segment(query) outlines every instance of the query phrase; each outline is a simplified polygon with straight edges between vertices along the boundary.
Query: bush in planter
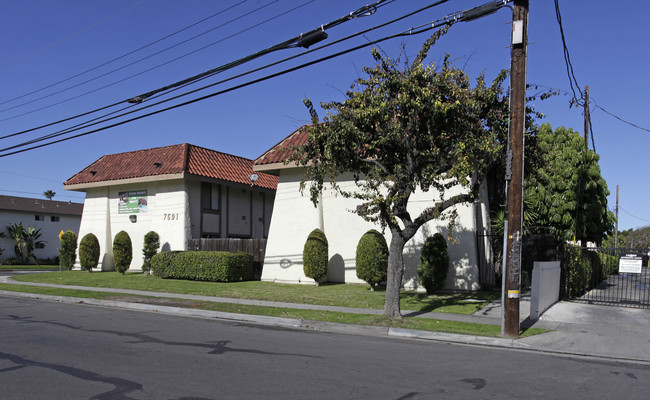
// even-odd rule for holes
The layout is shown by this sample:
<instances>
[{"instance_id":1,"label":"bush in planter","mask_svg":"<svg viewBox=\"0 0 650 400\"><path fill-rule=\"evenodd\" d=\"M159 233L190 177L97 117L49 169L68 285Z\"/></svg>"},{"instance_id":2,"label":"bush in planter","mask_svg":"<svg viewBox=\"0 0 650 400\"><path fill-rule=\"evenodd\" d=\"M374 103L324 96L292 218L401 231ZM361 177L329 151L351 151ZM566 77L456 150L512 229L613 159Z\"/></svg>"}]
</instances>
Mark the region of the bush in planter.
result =
<instances>
[{"instance_id":1,"label":"bush in planter","mask_svg":"<svg viewBox=\"0 0 650 400\"><path fill-rule=\"evenodd\" d=\"M82 239L79 245L79 258L81 267L85 269L89 272L92 272L92 268L97 267L99 259L100 253L100 247L99 242L96 236L91 233L87 233Z\"/></svg>"},{"instance_id":2,"label":"bush in planter","mask_svg":"<svg viewBox=\"0 0 650 400\"><path fill-rule=\"evenodd\" d=\"M160 239L158 234L154 231L149 231L144 237L143 253L144 259L142 267L143 272L148 274L151 268L151 259L158 251L160 247Z\"/></svg>"},{"instance_id":3,"label":"bush in planter","mask_svg":"<svg viewBox=\"0 0 650 400\"><path fill-rule=\"evenodd\" d=\"M234 253L222 251L172 251L159 253L153 256L151 260L151 268L154 275L161 278L180 279L219 282L233 282L250 280L253 272L253 256L242 252Z\"/></svg>"},{"instance_id":4,"label":"bush in planter","mask_svg":"<svg viewBox=\"0 0 650 400\"><path fill-rule=\"evenodd\" d=\"M69 231L62 232L59 236L61 244L59 250L59 264L63 269L72 270L74 263L76 259L77 243L77 236L74 232L67 230Z\"/></svg>"},{"instance_id":5,"label":"bush in planter","mask_svg":"<svg viewBox=\"0 0 650 400\"><path fill-rule=\"evenodd\" d=\"M435 291L443 288L445 283L449 268L449 258L447 250L447 243L442 234L437 233L433 236L427 238L423 246L420 258L420 263L417 272L420 284L425 287L427 294L431 294Z\"/></svg>"},{"instance_id":6,"label":"bush in planter","mask_svg":"<svg viewBox=\"0 0 650 400\"><path fill-rule=\"evenodd\" d=\"M358 278L363 280L369 284L372 291L374 291L376 285L386 281L388 261L388 247L384 236L376 230L372 229L365 233L359 241L356 251L356 274Z\"/></svg>"},{"instance_id":7,"label":"bush in planter","mask_svg":"<svg viewBox=\"0 0 650 400\"><path fill-rule=\"evenodd\" d=\"M113 243L113 259L116 270L123 276L128 269L132 260L132 243L130 237L126 231L122 230L116 234Z\"/></svg>"},{"instance_id":8,"label":"bush in planter","mask_svg":"<svg viewBox=\"0 0 650 400\"><path fill-rule=\"evenodd\" d=\"M326 279L328 266L328 242L324 232L319 229L315 229L310 233L304 246L303 255L303 269L306 276L315 280L317 285L324 281Z\"/></svg>"}]
</instances>

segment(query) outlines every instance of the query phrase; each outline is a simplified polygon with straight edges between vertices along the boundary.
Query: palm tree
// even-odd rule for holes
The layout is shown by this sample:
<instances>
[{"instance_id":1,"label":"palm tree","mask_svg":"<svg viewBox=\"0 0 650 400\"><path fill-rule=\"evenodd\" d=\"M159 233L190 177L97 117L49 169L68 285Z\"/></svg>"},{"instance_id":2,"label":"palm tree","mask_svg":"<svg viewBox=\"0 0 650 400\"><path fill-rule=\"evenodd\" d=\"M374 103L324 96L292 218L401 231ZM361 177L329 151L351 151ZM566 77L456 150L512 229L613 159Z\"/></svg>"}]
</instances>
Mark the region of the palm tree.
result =
<instances>
[{"instance_id":1,"label":"palm tree","mask_svg":"<svg viewBox=\"0 0 650 400\"><path fill-rule=\"evenodd\" d=\"M40 239L42 235L41 228L37 228L29 226L22 233L24 245L23 250L24 250L24 254L27 260L32 260L38 265L38 261L33 253L36 248L41 248L45 246L46 241Z\"/></svg>"},{"instance_id":2,"label":"palm tree","mask_svg":"<svg viewBox=\"0 0 650 400\"><path fill-rule=\"evenodd\" d=\"M55 192L50 189L43 193L44 197L50 200L55 196L56 192Z\"/></svg>"},{"instance_id":3,"label":"palm tree","mask_svg":"<svg viewBox=\"0 0 650 400\"><path fill-rule=\"evenodd\" d=\"M25 244L23 238L25 231L24 226L23 228L22 222L17 223L11 223L5 227L9 235L16 243L14 250L17 257L19 257L21 264L24 262L24 250Z\"/></svg>"}]
</instances>

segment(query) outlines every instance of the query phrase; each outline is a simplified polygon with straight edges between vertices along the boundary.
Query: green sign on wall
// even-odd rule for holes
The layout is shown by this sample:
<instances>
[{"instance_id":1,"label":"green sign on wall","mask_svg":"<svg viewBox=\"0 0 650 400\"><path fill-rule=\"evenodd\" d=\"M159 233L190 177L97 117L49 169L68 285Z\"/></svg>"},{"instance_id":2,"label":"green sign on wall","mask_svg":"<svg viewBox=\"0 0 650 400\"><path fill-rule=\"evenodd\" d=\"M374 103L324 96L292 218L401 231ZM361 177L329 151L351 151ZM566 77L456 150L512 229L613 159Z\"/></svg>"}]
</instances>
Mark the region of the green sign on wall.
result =
<instances>
[{"instance_id":1,"label":"green sign on wall","mask_svg":"<svg viewBox=\"0 0 650 400\"><path fill-rule=\"evenodd\" d=\"M141 190L139 191L131 191L119 192L118 213L121 214L127 214L142 213L147 211L147 190Z\"/></svg>"}]
</instances>

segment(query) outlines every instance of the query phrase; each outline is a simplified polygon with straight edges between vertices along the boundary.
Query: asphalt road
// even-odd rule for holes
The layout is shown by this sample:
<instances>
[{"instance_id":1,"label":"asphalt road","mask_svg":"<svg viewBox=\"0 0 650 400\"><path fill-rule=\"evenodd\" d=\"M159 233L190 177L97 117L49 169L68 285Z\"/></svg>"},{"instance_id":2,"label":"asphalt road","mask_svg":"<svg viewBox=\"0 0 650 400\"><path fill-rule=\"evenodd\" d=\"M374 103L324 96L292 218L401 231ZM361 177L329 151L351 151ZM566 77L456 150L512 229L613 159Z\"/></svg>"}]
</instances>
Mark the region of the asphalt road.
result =
<instances>
[{"instance_id":1,"label":"asphalt road","mask_svg":"<svg viewBox=\"0 0 650 400\"><path fill-rule=\"evenodd\" d=\"M4 400L23 399L184 399L473 399L555 399L560 398L591 399L646 399L650 390L650 366L563 357L522 351L447 344L436 342L282 329L202 319L103 308L80 304L73 305L0 296L0 398Z\"/></svg>"}]
</instances>

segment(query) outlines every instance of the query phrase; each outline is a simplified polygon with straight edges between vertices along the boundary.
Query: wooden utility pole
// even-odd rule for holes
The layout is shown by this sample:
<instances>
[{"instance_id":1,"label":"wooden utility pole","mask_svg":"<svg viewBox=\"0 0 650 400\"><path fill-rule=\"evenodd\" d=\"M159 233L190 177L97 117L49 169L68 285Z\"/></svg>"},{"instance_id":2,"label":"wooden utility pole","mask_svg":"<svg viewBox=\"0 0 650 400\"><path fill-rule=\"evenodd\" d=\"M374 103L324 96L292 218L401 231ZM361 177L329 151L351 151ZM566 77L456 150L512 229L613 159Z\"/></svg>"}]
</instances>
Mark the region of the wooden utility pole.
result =
<instances>
[{"instance_id":1,"label":"wooden utility pole","mask_svg":"<svg viewBox=\"0 0 650 400\"><path fill-rule=\"evenodd\" d=\"M585 146L585 150L589 149L588 139L589 135L590 128L589 130L590 125L589 104L589 86L585 86L585 93L584 116L584 134Z\"/></svg>"},{"instance_id":2,"label":"wooden utility pole","mask_svg":"<svg viewBox=\"0 0 650 400\"><path fill-rule=\"evenodd\" d=\"M507 227L504 281L504 289L502 295L503 312L502 325L502 334L511 337L518 337L520 328L519 315L519 310L521 278L521 253L523 230L523 182L525 111L528 13L529 0L515 0L513 10L513 30L511 48L510 119L508 149L508 159L506 176L507 198Z\"/></svg>"},{"instance_id":3,"label":"wooden utility pole","mask_svg":"<svg viewBox=\"0 0 650 400\"><path fill-rule=\"evenodd\" d=\"M617 185L616 194L616 199L615 218L616 222L615 223L615 242L614 246L615 252L615 256L618 256L618 250L617 252L618 243L617 238L618 240L618 220L619 200L619 185Z\"/></svg>"}]
</instances>

